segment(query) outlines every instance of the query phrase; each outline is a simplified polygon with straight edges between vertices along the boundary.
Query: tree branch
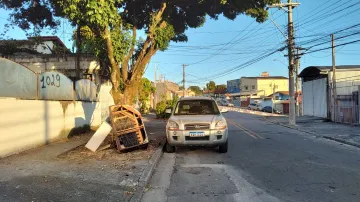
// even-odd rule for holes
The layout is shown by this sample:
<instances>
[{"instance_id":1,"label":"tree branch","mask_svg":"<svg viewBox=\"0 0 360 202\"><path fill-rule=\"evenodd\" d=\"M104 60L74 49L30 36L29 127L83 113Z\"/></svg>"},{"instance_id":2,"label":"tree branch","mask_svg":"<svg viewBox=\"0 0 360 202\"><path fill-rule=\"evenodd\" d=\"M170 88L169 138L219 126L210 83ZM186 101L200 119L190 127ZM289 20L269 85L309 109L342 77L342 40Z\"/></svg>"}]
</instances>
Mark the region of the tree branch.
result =
<instances>
[{"instance_id":1,"label":"tree branch","mask_svg":"<svg viewBox=\"0 0 360 202\"><path fill-rule=\"evenodd\" d=\"M155 49L155 44L151 44L151 46L147 49L146 53L141 61L140 60L134 68L134 72L133 75L131 79L134 80L135 78L135 80L141 77L145 68L147 63L150 62L151 57L156 53L158 49Z\"/></svg>"},{"instance_id":2,"label":"tree branch","mask_svg":"<svg viewBox=\"0 0 360 202\"><path fill-rule=\"evenodd\" d=\"M118 86L119 88L120 71L119 67L115 60L114 55L114 50L111 38L111 34L109 29L107 26L104 30L104 38L106 42L107 52L109 60L111 67L111 81L113 85L113 90L116 92L120 91L119 90Z\"/></svg>"},{"instance_id":3,"label":"tree branch","mask_svg":"<svg viewBox=\"0 0 360 202\"><path fill-rule=\"evenodd\" d=\"M122 63L122 78L125 83L128 79L129 62L129 61L135 50L135 46L137 30L136 26L133 26L132 30L133 34L133 39L130 50L126 57L124 59Z\"/></svg>"},{"instance_id":4,"label":"tree branch","mask_svg":"<svg viewBox=\"0 0 360 202\"><path fill-rule=\"evenodd\" d=\"M149 27L147 38L138 57L137 58L132 68L132 75L130 79L128 80L133 81L140 73L141 75L143 70L144 72L144 62L149 61L154 53L153 53L155 49L155 43L153 39L153 37L155 29L159 24L162 20L162 16L166 8L167 5L164 1L159 11L154 16L153 14L153 18Z\"/></svg>"}]
</instances>

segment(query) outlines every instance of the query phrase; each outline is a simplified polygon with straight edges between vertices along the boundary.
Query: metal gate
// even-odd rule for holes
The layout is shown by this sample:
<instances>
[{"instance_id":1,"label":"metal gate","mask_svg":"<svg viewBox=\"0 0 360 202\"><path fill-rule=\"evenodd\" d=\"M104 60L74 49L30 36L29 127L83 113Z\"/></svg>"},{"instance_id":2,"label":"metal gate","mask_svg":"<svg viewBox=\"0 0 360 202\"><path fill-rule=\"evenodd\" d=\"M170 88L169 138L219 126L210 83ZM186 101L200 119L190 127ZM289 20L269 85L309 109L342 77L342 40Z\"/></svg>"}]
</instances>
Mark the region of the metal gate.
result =
<instances>
[{"instance_id":1,"label":"metal gate","mask_svg":"<svg viewBox=\"0 0 360 202\"><path fill-rule=\"evenodd\" d=\"M326 87L327 80L328 79L324 78L322 79L318 79L306 82L303 83L303 109L304 115L327 118L327 103L326 94L327 96Z\"/></svg>"}]
</instances>

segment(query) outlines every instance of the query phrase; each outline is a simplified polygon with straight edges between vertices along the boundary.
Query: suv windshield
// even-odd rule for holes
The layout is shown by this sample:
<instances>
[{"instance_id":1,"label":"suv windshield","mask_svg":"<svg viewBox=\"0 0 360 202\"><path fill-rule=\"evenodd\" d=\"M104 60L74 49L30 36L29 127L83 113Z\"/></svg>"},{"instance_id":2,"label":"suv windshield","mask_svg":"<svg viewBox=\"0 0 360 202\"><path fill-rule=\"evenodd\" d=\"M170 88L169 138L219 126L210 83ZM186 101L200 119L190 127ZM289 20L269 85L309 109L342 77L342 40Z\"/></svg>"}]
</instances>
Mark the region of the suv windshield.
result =
<instances>
[{"instance_id":1,"label":"suv windshield","mask_svg":"<svg viewBox=\"0 0 360 202\"><path fill-rule=\"evenodd\" d=\"M184 101L179 101L176 106L174 113L174 115L215 115L220 114L219 110L217 106L214 101L210 100L182 100Z\"/></svg>"}]
</instances>

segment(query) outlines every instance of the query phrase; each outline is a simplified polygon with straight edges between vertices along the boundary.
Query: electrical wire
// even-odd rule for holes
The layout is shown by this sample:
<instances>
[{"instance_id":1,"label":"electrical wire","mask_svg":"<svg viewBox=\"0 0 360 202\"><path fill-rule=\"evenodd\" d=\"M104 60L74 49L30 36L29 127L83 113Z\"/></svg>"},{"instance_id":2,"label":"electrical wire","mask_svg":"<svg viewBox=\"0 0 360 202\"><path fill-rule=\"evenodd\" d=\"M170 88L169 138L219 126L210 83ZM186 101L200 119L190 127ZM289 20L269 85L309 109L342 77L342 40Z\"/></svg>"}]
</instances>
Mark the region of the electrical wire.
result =
<instances>
[{"instance_id":1,"label":"electrical wire","mask_svg":"<svg viewBox=\"0 0 360 202\"><path fill-rule=\"evenodd\" d=\"M331 47L322 48L310 51L307 51L301 54L302 55L308 54L321 51L323 50L332 49L332 45ZM360 42L360 40L355 40L353 41L341 44L336 45L333 47L338 47L347 45L356 43Z\"/></svg>"}]
</instances>

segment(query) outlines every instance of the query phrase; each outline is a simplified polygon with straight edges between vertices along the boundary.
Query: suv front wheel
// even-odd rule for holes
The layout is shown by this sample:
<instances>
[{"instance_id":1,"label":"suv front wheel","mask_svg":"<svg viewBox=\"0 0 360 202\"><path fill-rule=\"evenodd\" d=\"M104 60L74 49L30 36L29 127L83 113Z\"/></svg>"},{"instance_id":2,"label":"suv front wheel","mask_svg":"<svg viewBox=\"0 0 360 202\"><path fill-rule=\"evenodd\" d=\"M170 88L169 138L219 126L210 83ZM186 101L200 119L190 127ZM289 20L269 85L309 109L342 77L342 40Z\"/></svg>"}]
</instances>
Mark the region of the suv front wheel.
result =
<instances>
[{"instance_id":1,"label":"suv front wheel","mask_svg":"<svg viewBox=\"0 0 360 202\"><path fill-rule=\"evenodd\" d=\"M225 144L219 146L219 153L227 153L228 149L228 141L225 142L227 143L223 143Z\"/></svg>"},{"instance_id":2,"label":"suv front wheel","mask_svg":"<svg viewBox=\"0 0 360 202\"><path fill-rule=\"evenodd\" d=\"M172 146L169 144L168 143L166 140L164 151L165 150L166 153L174 153L175 151L175 146Z\"/></svg>"}]
</instances>

